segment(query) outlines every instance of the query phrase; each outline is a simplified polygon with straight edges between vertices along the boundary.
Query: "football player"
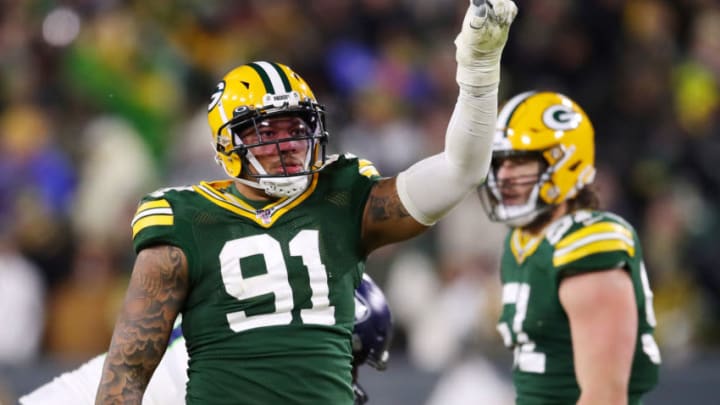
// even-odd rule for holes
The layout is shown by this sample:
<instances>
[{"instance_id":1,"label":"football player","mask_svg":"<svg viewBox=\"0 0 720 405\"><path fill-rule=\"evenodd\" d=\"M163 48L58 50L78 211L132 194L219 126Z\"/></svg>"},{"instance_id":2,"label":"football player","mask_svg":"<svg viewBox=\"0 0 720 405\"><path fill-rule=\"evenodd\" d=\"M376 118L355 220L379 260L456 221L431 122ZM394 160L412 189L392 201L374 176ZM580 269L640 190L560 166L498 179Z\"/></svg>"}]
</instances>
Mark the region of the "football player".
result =
<instances>
[{"instance_id":1,"label":"football player","mask_svg":"<svg viewBox=\"0 0 720 405\"><path fill-rule=\"evenodd\" d=\"M383 293L370 277L365 274L355 293L355 318L352 338L353 356L353 388L355 395L355 404L360 405L368 402L368 395L357 381L357 367L367 364L378 370L385 370L388 361L393 327L391 313ZM20 405L74 404L83 405L93 404L106 353L96 357L74 370L63 374L19 399ZM181 317L179 317L169 339L168 347L151 380L145 393L143 404L150 405L173 405L184 403L187 365L188 357L181 327Z\"/></svg>"},{"instance_id":2,"label":"football player","mask_svg":"<svg viewBox=\"0 0 720 405\"><path fill-rule=\"evenodd\" d=\"M657 384L660 354L653 336L655 321L650 287L637 234L630 224L615 214L598 209L598 198L591 186L595 175L593 127L585 112L570 98L555 92L525 92L510 99L500 111L493 147L491 169L487 181L478 189L484 208L491 219L511 225L501 262L502 296L503 310L497 327L506 345L514 350L513 378L518 404L639 404L642 396Z\"/></svg>"},{"instance_id":3,"label":"football player","mask_svg":"<svg viewBox=\"0 0 720 405\"><path fill-rule=\"evenodd\" d=\"M353 293L360 281L367 255L379 247L418 235L439 219L485 178L490 162L493 127L496 119L501 54L517 9L511 0L472 0L455 43L459 97L447 130L445 152L421 161L393 178L381 178L372 165L351 155L326 156L325 147L329 137L325 127L325 110L301 76L283 64L262 61L245 64L230 71L218 84L207 108L216 158L230 179L156 191L142 199L132 223L132 236L137 258L105 361L96 404L138 404L166 348L175 318L181 313L189 357L187 404L277 404L352 405L352 365Z\"/></svg>"}]
</instances>

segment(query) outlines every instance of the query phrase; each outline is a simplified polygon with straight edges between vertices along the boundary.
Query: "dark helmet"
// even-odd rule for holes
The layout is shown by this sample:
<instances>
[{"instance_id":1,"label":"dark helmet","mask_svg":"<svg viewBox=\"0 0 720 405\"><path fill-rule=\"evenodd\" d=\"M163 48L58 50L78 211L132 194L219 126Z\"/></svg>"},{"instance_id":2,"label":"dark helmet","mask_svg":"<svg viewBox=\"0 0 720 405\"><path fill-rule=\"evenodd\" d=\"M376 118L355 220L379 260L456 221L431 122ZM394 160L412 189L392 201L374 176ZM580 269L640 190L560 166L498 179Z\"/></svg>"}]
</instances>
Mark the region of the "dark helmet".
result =
<instances>
[{"instance_id":1,"label":"dark helmet","mask_svg":"<svg viewBox=\"0 0 720 405\"><path fill-rule=\"evenodd\" d=\"M354 364L359 365L366 363L376 369L382 370L386 368L392 336L392 318L390 310L383 292L368 275L364 274L360 285L355 292L355 321L352 339Z\"/></svg>"}]
</instances>

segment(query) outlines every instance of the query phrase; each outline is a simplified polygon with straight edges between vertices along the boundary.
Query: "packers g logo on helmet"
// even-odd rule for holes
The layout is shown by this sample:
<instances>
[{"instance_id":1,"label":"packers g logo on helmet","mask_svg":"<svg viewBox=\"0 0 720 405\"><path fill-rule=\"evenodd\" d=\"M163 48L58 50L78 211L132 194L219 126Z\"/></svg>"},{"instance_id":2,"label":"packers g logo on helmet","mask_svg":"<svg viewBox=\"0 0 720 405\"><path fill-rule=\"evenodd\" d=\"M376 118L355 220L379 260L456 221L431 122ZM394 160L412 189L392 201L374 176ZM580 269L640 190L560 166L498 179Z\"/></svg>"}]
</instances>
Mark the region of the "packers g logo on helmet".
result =
<instances>
[{"instance_id":1,"label":"packers g logo on helmet","mask_svg":"<svg viewBox=\"0 0 720 405\"><path fill-rule=\"evenodd\" d=\"M540 158L544 168L527 202L522 205L507 205L503 203L495 173L491 169L486 182L479 190L483 204L490 218L514 226L522 226L531 222L540 213L575 196L584 186L593 182L595 173L594 158L594 129L586 114L579 105L565 95L554 92L536 92L532 91L519 94L508 101L499 112L493 147L493 161L512 156L534 156Z\"/></svg>"},{"instance_id":2,"label":"packers g logo on helmet","mask_svg":"<svg viewBox=\"0 0 720 405\"><path fill-rule=\"evenodd\" d=\"M565 131L577 128L582 119L582 115L572 109L572 107L565 105L559 104L548 107L542 114L543 123L549 128L555 130Z\"/></svg>"},{"instance_id":3,"label":"packers g logo on helmet","mask_svg":"<svg viewBox=\"0 0 720 405\"><path fill-rule=\"evenodd\" d=\"M223 77L212 94L208 106L208 120L212 133L217 162L222 166L228 175L247 185L264 190L268 195L276 197L286 197L296 195L305 190L309 182L309 175L318 171L322 168L326 158L325 149L328 135L325 129L324 107L318 103L308 84L296 73L287 66L275 62L257 61L240 66L232 70ZM269 174L252 153L253 148L299 140L307 140L308 146L303 171L290 173L286 170L279 174ZM259 120L272 118L278 116L289 116L301 118L309 129L307 136L290 138L286 140L274 141L266 141L258 134L259 141L250 145L243 144L239 135L244 130L257 126ZM255 172L248 170L251 165Z\"/></svg>"}]
</instances>

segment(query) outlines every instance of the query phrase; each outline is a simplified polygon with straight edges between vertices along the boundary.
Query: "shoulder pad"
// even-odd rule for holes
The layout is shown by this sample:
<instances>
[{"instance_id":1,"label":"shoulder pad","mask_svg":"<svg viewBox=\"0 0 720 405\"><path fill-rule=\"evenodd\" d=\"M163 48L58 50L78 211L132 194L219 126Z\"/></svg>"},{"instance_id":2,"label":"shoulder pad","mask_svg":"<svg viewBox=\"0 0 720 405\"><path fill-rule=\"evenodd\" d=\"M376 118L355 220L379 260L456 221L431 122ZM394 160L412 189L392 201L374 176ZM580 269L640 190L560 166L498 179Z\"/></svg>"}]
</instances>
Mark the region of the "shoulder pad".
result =
<instances>
[{"instance_id":1,"label":"shoulder pad","mask_svg":"<svg viewBox=\"0 0 720 405\"><path fill-rule=\"evenodd\" d=\"M140 231L149 227L158 226L170 226L174 225L174 214L172 206L169 199L177 192L188 191L195 192L191 186L173 187L159 189L145 196L140 202L131 223L133 240Z\"/></svg>"},{"instance_id":2,"label":"shoulder pad","mask_svg":"<svg viewBox=\"0 0 720 405\"><path fill-rule=\"evenodd\" d=\"M548 241L555 247L552 263L556 266L561 266L598 253L615 252L622 252L632 257L635 253L635 244L634 231L628 223L615 215L602 212L579 211L564 217L552 224L547 234Z\"/></svg>"},{"instance_id":3,"label":"shoulder pad","mask_svg":"<svg viewBox=\"0 0 720 405\"><path fill-rule=\"evenodd\" d=\"M172 226L174 223L174 216L172 208L168 200L163 197L158 199L143 199L139 205L133 218L131 223L132 229L132 237L134 238L143 229L154 226Z\"/></svg>"},{"instance_id":4,"label":"shoulder pad","mask_svg":"<svg viewBox=\"0 0 720 405\"><path fill-rule=\"evenodd\" d=\"M377 177L381 177L379 172L371 161L364 159L359 159L359 170L360 174L370 178Z\"/></svg>"},{"instance_id":5,"label":"shoulder pad","mask_svg":"<svg viewBox=\"0 0 720 405\"><path fill-rule=\"evenodd\" d=\"M369 178L379 177L381 176L375 165L370 160L359 158L355 155L351 153L345 153L341 155L337 154L329 155L326 159L324 166L325 168L337 165L343 166L357 161L358 165L358 170L360 174Z\"/></svg>"}]
</instances>

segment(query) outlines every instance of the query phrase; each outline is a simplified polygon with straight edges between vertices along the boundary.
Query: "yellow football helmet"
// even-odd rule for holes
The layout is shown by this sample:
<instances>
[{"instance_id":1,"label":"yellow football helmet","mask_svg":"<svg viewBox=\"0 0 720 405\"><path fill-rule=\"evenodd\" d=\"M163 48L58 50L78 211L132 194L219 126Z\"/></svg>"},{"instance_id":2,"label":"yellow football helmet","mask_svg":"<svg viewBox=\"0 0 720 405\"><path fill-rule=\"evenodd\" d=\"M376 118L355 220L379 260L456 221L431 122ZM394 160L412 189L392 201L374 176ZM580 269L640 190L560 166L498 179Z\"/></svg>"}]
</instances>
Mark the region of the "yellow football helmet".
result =
<instances>
[{"instance_id":1,"label":"yellow football helmet","mask_svg":"<svg viewBox=\"0 0 720 405\"><path fill-rule=\"evenodd\" d=\"M306 189L309 182L309 175L322 169L326 156L325 151L328 135L325 129L324 107L318 103L308 84L295 72L283 64L263 61L258 61L237 67L225 75L212 95L208 108L208 120L212 132L217 161L224 169L228 175L252 187L263 189L269 196L282 197L295 195ZM279 149L278 143L307 139L308 147L303 171L289 173L282 162L283 170L281 174L269 174L253 155L252 149L270 144ZM278 116L300 117L308 127L307 135L279 140L264 140L258 129L258 122ZM244 145L239 134L251 127L255 127L258 142ZM250 165L254 168L254 173L248 169Z\"/></svg>"},{"instance_id":2,"label":"yellow football helmet","mask_svg":"<svg viewBox=\"0 0 720 405\"><path fill-rule=\"evenodd\" d=\"M492 168L485 183L479 189L484 208L492 220L506 223L512 226L523 226L528 224L542 212L552 207L576 196L579 190L593 182L595 176L594 155L594 129L588 117L579 105L566 96L555 92L536 92L532 91L519 94L508 101L499 112L493 145ZM522 205L504 205L496 175L496 171L501 159L513 156L536 156L541 162L542 171L526 203Z\"/></svg>"}]
</instances>

